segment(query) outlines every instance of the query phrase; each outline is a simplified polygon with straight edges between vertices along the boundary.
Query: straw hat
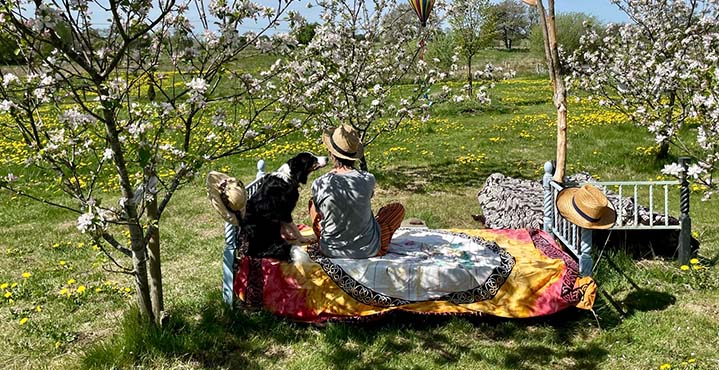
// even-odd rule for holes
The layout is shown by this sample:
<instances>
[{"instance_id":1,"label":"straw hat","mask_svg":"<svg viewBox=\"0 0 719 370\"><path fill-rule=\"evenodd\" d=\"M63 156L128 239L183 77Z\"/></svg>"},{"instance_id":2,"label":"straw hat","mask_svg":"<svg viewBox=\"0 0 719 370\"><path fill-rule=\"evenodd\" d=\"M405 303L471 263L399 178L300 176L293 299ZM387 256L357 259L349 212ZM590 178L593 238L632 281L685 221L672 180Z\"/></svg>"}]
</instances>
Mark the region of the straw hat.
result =
<instances>
[{"instance_id":1,"label":"straw hat","mask_svg":"<svg viewBox=\"0 0 719 370\"><path fill-rule=\"evenodd\" d=\"M558 193L556 201L558 210L563 217L573 223L583 228L590 229L608 229L612 227L616 219L616 213L612 205L603 192L593 185L586 184L579 188L566 188Z\"/></svg>"},{"instance_id":2,"label":"straw hat","mask_svg":"<svg viewBox=\"0 0 719 370\"><path fill-rule=\"evenodd\" d=\"M211 205L226 222L239 226L238 216L241 219L244 215L247 198L246 191L242 182L223 173L212 171L207 175L206 182L207 192Z\"/></svg>"},{"instance_id":3,"label":"straw hat","mask_svg":"<svg viewBox=\"0 0 719 370\"><path fill-rule=\"evenodd\" d=\"M322 138L325 145L332 154L339 158L350 160L359 160L363 154L363 146L355 130L350 126L345 124L336 128L329 128L324 130Z\"/></svg>"}]
</instances>

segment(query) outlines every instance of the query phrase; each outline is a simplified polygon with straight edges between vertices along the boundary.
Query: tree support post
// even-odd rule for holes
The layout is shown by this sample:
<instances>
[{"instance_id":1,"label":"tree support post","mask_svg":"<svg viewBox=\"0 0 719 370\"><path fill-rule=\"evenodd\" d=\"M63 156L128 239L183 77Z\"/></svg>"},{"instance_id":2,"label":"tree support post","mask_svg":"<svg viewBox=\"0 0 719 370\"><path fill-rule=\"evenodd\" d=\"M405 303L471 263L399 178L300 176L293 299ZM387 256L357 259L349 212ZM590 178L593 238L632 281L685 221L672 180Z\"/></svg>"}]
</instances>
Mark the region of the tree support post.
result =
<instances>
[{"instance_id":1,"label":"tree support post","mask_svg":"<svg viewBox=\"0 0 719 370\"><path fill-rule=\"evenodd\" d=\"M689 214L690 210L690 192L687 174L689 158L687 157L679 157L679 163L683 170L681 173L680 208L681 213L680 218L680 225L681 227L679 239L678 252L679 262L683 265L688 265L691 255L691 218Z\"/></svg>"}]
</instances>

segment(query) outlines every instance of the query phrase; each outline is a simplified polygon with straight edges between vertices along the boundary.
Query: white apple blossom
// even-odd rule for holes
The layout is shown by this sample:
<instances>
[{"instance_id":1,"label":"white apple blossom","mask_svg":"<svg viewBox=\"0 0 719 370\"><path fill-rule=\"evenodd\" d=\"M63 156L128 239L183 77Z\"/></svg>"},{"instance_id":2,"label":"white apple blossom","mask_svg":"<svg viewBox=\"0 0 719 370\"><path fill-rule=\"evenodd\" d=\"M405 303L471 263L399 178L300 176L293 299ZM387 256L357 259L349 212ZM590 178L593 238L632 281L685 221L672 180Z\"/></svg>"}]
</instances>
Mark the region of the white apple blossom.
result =
<instances>
[{"instance_id":1,"label":"white apple blossom","mask_svg":"<svg viewBox=\"0 0 719 370\"><path fill-rule=\"evenodd\" d=\"M112 159L112 157L114 153L111 148L107 148L103 150L102 160L106 161Z\"/></svg>"},{"instance_id":2,"label":"white apple blossom","mask_svg":"<svg viewBox=\"0 0 719 370\"><path fill-rule=\"evenodd\" d=\"M678 177L679 176L680 176L682 172L684 172L682 166L676 163L673 163L665 165L661 171L664 174Z\"/></svg>"},{"instance_id":3,"label":"white apple blossom","mask_svg":"<svg viewBox=\"0 0 719 370\"><path fill-rule=\"evenodd\" d=\"M582 39L580 47L569 59L569 66L572 72L568 79L570 85L588 91L602 102L623 113L637 124L647 128L661 146L663 155L671 143L684 155L703 165L692 166L689 176L712 191L718 186L711 178L719 167L719 82L716 66L719 60L719 0L666 1L658 0L611 0L627 13L631 22L624 24L610 24L602 31L603 37L591 29ZM661 172L675 175L680 172L676 164L669 164ZM696 144L687 142L687 131Z\"/></svg>"},{"instance_id":4,"label":"white apple blossom","mask_svg":"<svg viewBox=\"0 0 719 370\"><path fill-rule=\"evenodd\" d=\"M6 99L3 99L1 103L0 101L0 112L6 113L7 112L11 110L15 105L16 104L11 101Z\"/></svg>"}]
</instances>

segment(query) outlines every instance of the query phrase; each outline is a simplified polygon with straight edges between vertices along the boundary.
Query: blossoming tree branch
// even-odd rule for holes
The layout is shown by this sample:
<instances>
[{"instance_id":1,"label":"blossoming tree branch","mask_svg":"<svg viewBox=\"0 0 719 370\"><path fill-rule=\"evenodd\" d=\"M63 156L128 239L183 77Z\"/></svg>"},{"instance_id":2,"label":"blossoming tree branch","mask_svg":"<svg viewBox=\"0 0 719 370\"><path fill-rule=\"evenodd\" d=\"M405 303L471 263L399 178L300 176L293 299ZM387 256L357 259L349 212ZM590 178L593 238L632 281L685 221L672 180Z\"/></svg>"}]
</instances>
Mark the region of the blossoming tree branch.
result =
<instances>
[{"instance_id":1,"label":"blossoming tree branch","mask_svg":"<svg viewBox=\"0 0 719 370\"><path fill-rule=\"evenodd\" d=\"M297 129L301 121L313 116L296 101L302 94L284 89L303 87L273 84L277 71L255 76L229 68L240 64L240 54L249 47L265 48L286 45L291 36L275 32L267 41L260 36L283 20L297 26L303 22L297 14L286 10L291 1L279 0L275 8L244 1L211 1L206 8L203 1L150 0L138 1L15 1L3 1L0 6L0 31L18 41L18 53L25 62L18 66L1 66L0 109L7 117L0 124L3 134L22 144L26 167L34 167L37 177L21 179L8 173L0 183L0 188L77 213L77 229L91 236L109 258L107 269L133 275L140 311L153 322L160 322L164 310L160 259L160 222L176 189L190 181L204 164L216 159L258 148ZM238 25L250 21L265 25L259 32L239 35ZM93 27L93 19L108 19L109 27L101 32ZM50 196L56 188L67 196L61 198ZM123 229L130 234L129 241L117 236ZM188 15L192 8L196 11L193 22Z\"/></svg>"},{"instance_id":2,"label":"blossoming tree branch","mask_svg":"<svg viewBox=\"0 0 719 370\"><path fill-rule=\"evenodd\" d=\"M580 47L570 59L571 74L569 80L572 85L590 92L600 100L600 104L613 107L653 134L660 149L659 154L665 157L671 143L684 155L688 155L695 160L686 174L707 188L707 197L717 190L717 183L712 179L719 165L719 37L719 0L666 1L656 0L613 0L629 17L631 22L624 24L609 24L601 34L592 29L582 40ZM678 163L669 163L662 169L665 174L677 176L685 170ZM692 138L681 134L695 129L697 133Z\"/></svg>"}]
</instances>

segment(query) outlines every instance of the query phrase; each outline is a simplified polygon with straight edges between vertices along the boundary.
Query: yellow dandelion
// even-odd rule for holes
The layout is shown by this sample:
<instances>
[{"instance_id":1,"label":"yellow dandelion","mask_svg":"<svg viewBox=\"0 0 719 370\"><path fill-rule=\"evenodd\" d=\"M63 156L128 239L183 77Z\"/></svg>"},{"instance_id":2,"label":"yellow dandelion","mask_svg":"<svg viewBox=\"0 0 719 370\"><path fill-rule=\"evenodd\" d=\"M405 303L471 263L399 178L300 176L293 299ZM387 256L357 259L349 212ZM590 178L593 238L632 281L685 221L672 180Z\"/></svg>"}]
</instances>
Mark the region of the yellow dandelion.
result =
<instances>
[{"instance_id":1,"label":"yellow dandelion","mask_svg":"<svg viewBox=\"0 0 719 370\"><path fill-rule=\"evenodd\" d=\"M10 288L14 288L18 286L18 283L17 282L13 282L10 286Z\"/></svg>"},{"instance_id":2,"label":"yellow dandelion","mask_svg":"<svg viewBox=\"0 0 719 370\"><path fill-rule=\"evenodd\" d=\"M126 288L125 286L124 291L127 293L131 292L131 288L127 287Z\"/></svg>"},{"instance_id":3,"label":"yellow dandelion","mask_svg":"<svg viewBox=\"0 0 719 370\"><path fill-rule=\"evenodd\" d=\"M681 265L680 268L682 271L686 271L690 269L691 268L687 265Z\"/></svg>"},{"instance_id":4,"label":"yellow dandelion","mask_svg":"<svg viewBox=\"0 0 719 370\"><path fill-rule=\"evenodd\" d=\"M59 348L61 344L61 343L60 341L56 341L55 344L55 348Z\"/></svg>"},{"instance_id":5,"label":"yellow dandelion","mask_svg":"<svg viewBox=\"0 0 719 370\"><path fill-rule=\"evenodd\" d=\"M5 298L9 298L12 297L12 292L5 292L4 296Z\"/></svg>"},{"instance_id":6,"label":"yellow dandelion","mask_svg":"<svg viewBox=\"0 0 719 370\"><path fill-rule=\"evenodd\" d=\"M666 370L671 369L671 365L669 363L665 363L660 366L660 370Z\"/></svg>"},{"instance_id":7,"label":"yellow dandelion","mask_svg":"<svg viewBox=\"0 0 719 370\"><path fill-rule=\"evenodd\" d=\"M0 285L0 289L6 289L9 285L8 283L4 283Z\"/></svg>"},{"instance_id":8,"label":"yellow dandelion","mask_svg":"<svg viewBox=\"0 0 719 370\"><path fill-rule=\"evenodd\" d=\"M32 273L28 272L23 272L22 275L22 277L26 279L32 276Z\"/></svg>"},{"instance_id":9,"label":"yellow dandelion","mask_svg":"<svg viewBox=\"0 0 719 370\"><path fill-rule=\"evenodd\" d=\"M21 325L21 326L25 324L29 319L27 317L23 317L23 318L19 320L19 325Z\"/></svg>"},{"instance_id":10,"label":"yellow dandelion","mask_svg":"<svg viewBox=\"0 0 719 370\"><path fill-rule=\"evenodd\" d=\"M81 286L78 286L76 290L77 290L77 292L81 294L85 292L86 291L86 287L83 285L79 285Z\"/></svg>"},{"instance_id":11,"label":"yellow dandelion","mask_svg":"<svg viewBox=\"0 0 719 370\"><path fill-rule=\"evenodd\" d=\"M694 265L692 266L693 270L701 270L706 268L706 267L699 265Z\"/></svg>"},{"instance_id":12,"label":"yellow dandelion","mask_svg":"<svg viewBox=\"0 0 719 370\"><path fill-rule=\"evenodd\" d=\"M102 292L103 290L102 288L98 287L96 287L95 290L96 293Z\"/></svg>"},{"instance_id":13,"label":"yellow dandelion","mask_svg":"<svg viewBox=\"0 0 719 370\"><path fill-rule=\"evenodd\" d=\"M42 311L42 307L40 306L36 306L35 310L36 312L40 312Z\"/></svg>"},{"instance_id":14,"label":"yellow dandelion","mask_svg":"<svg viewBox=\"0 0 719 370\"><path fill-rule=\"evenodd\" d=\"M66 261L62 260L61 259L58 263L59 265L64 266L66 263Z\"/></svg>"},{"instance_id":15,"label":"yellow dandelion","mask_svg":"<svg viewBox=\"0 0 719 370\"><path fill-rule=\"evenodd\" d=\"M77 244L77 248L82 248L86 245L85 244L84 242L80 242L78 243Z\"/></svg>"},{"instance_id":16,"label":"yellow dandelion","mask_svg":"<svg viewBox=\"0 0 719 370\"><path fill-rule=\"evenodd\" d=\"M59 293L60 295L64 295L68 293L68 289L66 288L62 288L64 289L61 289Z\"/></svg>"},{"instance_id":17,"label":"yellow dandelion","mask_svg":"<svg viewBox=\"0 0 719 370\"><path fill-rule=\"evenodd\" d=\"M695 363L696 361L696 359L695 358L691 358L686 361L689 363Z\"/></svg>"},{"instance_id":18,"label":"yellow dandelion","mask_svg":"<svg viewBox=\"0 0 719 370\"><path fill-rule=\"evenodd\" d=\"M75 284L76 282L77 281L73 278L72 278L68 280L67 283L69 285Z\"/></svg>"},{"instance_id":19,"label":"yellow dandelion","mask_svg":"<svg viewBox=\"0 0 719 370\"><path fill-rule=\"evenodd\" d=\"M699 263L699 260L696 258L694 258L689 261L691 265L692 264L695 265Z\"/></svg>"}]
</instances>

